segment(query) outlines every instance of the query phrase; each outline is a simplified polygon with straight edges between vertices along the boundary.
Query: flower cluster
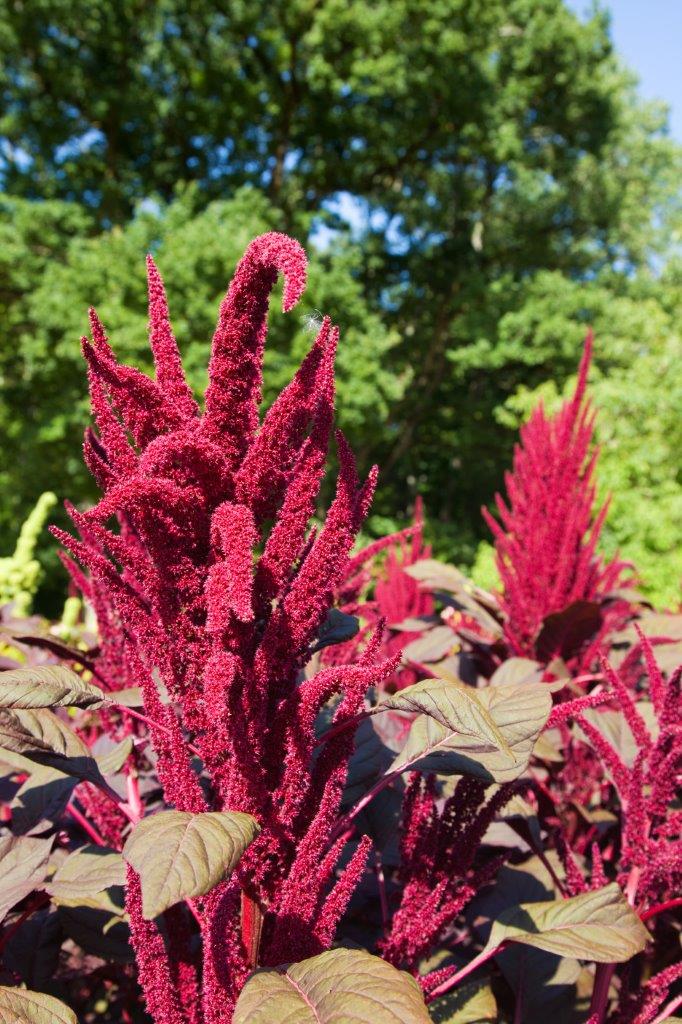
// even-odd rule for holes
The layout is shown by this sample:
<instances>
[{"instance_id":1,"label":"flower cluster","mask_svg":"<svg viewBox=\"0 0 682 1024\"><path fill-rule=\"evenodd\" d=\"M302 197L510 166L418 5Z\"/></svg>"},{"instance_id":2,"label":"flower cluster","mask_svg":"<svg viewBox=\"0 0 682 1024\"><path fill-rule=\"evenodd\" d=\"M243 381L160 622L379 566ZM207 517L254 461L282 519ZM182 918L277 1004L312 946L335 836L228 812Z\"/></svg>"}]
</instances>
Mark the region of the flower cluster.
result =
<instances>
[{"instance_id":1,"label":"flower cluster","mask_svg":"<svg viewBox=\"0 0 682 1024\"><path fill-rule=\"evenodd\" d=\"M541 403L521 430L520 442L514 450L513 470L505 475L507 501L499 494L495 497L500 522L485 508L482 512L495 538L496 562L502 584L501 607L505 617L505 637L513 654L549 660L561 652L545 642L538 651L538 640L543 622L550 614L562 612L577 602L592 602L600 606L601 618L595 629L588 633L579 653L581 662L588 667L607 634L622 624L629 610L627 603L612 596L624 581L628 566L620 560L603 561L596 549L608 508L608 501L594 514L596 489L595 469L598 452L592 449L595 415L585 394L592 353L592 333L588 333L574 394L553 417L547 414Z\"/></svg>"},{"instance_id":2,"label":"flower cluster","mask_svg":"<svg viewBox=\"0 0 682 1024\"><path fill-rule=\"evenodd\" d=\"M362 484L345 437L336 434L340 469L334 498L320 531L309 528L325 469L334 408L334 355L339 333L326 318L301 368L262 419L259 415L268 298L280 272L284 277L284 311L296 304L306 284L306 258L299 244L273 232L249 245L221 306L212 346L204 411L200 410L184 377L160 275L149 257L149 334L156 370L155 380L118 363L98 317L91 311L91 340L82 339L96 429L86 432L84 456L104 495L91 511L69 510L81 539L56 532L73 556L68 561L74 579L96 608L101 638L99 673L109 686L141 685L166 804L186 812L227 809L253 814L262 828L232 879L211 892L197 912L204 944L201 970L187 947L178 974L153 923L142 920L135 872L130 869L127 906L147 1004L158 1024L203 1019L207 1024L227 1019L249 968L310 956L327 948L366 861L367 843L363 841L342 873L336 872L343 841L330 844L352 745L352 734L339 735L314 759L316 713L338 693L337 723L358 714L367 688L394 668L380 663L378 634L355 665L330 666L302 682L300 674L348 567L349 552L370 504L377 471ZM181 911L164 917L169 941L184 949L189 924ZM199 752L206 782L198 776L191 750Z\"/></svg>"}]
</instances>

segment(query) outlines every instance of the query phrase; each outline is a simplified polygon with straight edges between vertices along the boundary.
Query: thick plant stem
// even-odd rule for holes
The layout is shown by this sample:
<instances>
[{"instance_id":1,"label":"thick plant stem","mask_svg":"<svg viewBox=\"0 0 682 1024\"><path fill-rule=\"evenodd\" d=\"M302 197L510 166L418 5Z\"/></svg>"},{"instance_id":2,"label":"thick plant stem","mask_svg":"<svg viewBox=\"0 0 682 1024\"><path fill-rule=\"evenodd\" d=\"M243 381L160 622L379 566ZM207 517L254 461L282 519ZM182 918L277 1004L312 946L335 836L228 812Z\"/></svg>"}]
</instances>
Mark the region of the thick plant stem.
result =
<instances>
[{"instance_id":1,"label":"thick plant stem","mask_svg":"<svg viewBox=\"0 0 682 1024\"><path fill-rule=\"evenodd\" d=\"M263 920L263 916L260 906L242 890L241 897L241 926L242 938L247 954L250 969L255 969L258 965L259 951Z\"/></svg>"},{"instance_id":2,"label":"thick plant stem","mask_svg":"<svg viewBox=\"0 0 682 1024\"><path fill-rule=\"evenodd\" d=\"M611 980L615 971L615 964L611 963L601 963L597 965L594 984L590 1006L590 1019L594 1019L595 1024L602 1024L605 1016L608 1000L608 994Z\"/></svg>"},{"instance_id":3,"label":"thick plant stem","mask_svg":"<svg viewBox=\"0 0 682 1024\"><path fill-rule=\"evenodd\" d=\"M103 847L107 845L102 837L93 826L77 808L73 803L69 803L67 807L67 811L93 842L97 845Z\"/></svg>"}]
</instances>

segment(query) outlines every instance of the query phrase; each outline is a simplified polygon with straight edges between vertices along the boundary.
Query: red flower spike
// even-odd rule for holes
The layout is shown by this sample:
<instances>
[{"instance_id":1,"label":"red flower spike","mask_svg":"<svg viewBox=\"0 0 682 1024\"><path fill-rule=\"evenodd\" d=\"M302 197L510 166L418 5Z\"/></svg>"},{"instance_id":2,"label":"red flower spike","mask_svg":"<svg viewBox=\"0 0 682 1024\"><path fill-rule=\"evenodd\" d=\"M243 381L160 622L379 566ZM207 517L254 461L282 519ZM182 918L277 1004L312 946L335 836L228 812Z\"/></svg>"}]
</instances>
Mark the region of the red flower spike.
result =
<instances>
[{"instance_id":1,"label":"red flower spike","mask_svg":"<svg viewBox=\"0 0 682 1024\"><path fill-rule=\"evenodd\" d=\"M363 840L346 869L333 881L346 838L334 839L354 730L342 730L315 752L315 717L322 702L339 693L335 722L353 721L362 709L367 688L395 671L396 659L380 662L381 626L357 664L324 671L301 685L302 671L339 586L375 486L376 470L361 485L348 443L338 434L340 470L336 494L321 530L309 529L325 468L334 407L334 357L339 332L327 320L298 372L259 426L262 363L269 295L279 271L285 276L284 310L296 303L305 285L305 255L296 241L272 233L250 244L223 302L213 343L204 416L200 416L183 376L161 279L151 258L148 263L150 339L156 367L156 381L117 363L99 319L91 314L92 344L84 343L98 434L86 435L86 457L105 493L89 513L70 512L80 540L54 530L79 564L69 562L75 580L92 601L98 620L101 646L96 668L108 689L140 684L165 802L183 811L238 810L256 815L261 828L231 880L208 893L199 912L202 945L199 975L185 955L187 918L183 913L165 915L168 949L180 951L170 971L154 926L141 920L138 879L130 875L129 898L132 934L148 1008L157 1024L212 1024L228 1021L258 946L243 948L242 904L262 931L259 963L278 963L330 947L339 920L364 869L369 841ZM204 789L195 770L194 752L199 751L208 783Z\"/></svg>"},{"instance_id":2,"label":"red flower spike","mask_svg":"<svg viewBox=\"0 0 682 1024\"><path fill-rule=\"evenodd\" d=\"M594 516L596 450L590 454L594 427L594 415L585 394L592 353L592 331L587 335L574 396L552 417L547 416L541 403L521 430L520 442L514 452L513 471L505 476L507 500L496 494L499 523L486 508L482 512L494 536L498 569L502 583L501 606L505 616L505 636L513 654L536 657L535 644L544 619L581 600L601 604L602 624L596 636L585 642L577 660L577 668L589 666L606 634L621 626L630 612L626 601L604 602L609 594L624 583L628 566L619 560L605 562L595 553L609 502Z\"/></svg>"},{"instance_id":3,"label":"red flower spike","mask_svg":"<svg viewBox=\"0 0 682 1024\"><path fill-rule=\"evenodd\" d=\"M152 257L148 254L147 261L149 311L149 338L155 365L157 383L170 406L179 410L183 418L190 420L199 416L199 408L185 379L178 347L171 328L164 284Z\"/></svg>"},{"instance_id":4,"label":"red flower spike","mask_svg":"<svg viewBox=\"0 0 682 1024\"><path fill-rule=\"evenodd\" d=\"M210 437L220 437L225 444L227 461L236 471L254 437L258 424L258 408L261 400L262 362L266 331L266 320L270 293L280 272L285 276L283 311L288 312L298 301L305 288L306 280L306 256L300 244L287 236L273 232L259 237L250 244L241 260L227 294L221 306L209 363L209 384L205 398L204 429Z\"/></svg>"}]
</instances>

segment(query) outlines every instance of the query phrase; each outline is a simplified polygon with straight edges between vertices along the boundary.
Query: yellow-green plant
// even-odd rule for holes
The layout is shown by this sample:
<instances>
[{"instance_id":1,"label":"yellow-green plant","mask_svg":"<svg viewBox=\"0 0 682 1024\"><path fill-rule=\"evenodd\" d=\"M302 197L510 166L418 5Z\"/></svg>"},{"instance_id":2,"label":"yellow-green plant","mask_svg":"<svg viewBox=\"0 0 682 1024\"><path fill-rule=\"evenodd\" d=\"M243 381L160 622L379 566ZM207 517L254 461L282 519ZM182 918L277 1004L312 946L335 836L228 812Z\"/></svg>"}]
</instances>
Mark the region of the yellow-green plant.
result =
<instances>
[{"instance_id":1,"label":"yellow-green plant","mask_svg":"<svg viewBox=\"0 0 682 1024\"><path fill-rule=\"evenodd\" d=\"M42 571L40 563L34 556L36 544L50 512L57 502L56 494L48 491L41 495L32 511L22 525L14 553L9 556L0 558L0 605L13 602L17 615L25 615L30 613L34 597L40 582Z\"/></svg>"}]
</instances>

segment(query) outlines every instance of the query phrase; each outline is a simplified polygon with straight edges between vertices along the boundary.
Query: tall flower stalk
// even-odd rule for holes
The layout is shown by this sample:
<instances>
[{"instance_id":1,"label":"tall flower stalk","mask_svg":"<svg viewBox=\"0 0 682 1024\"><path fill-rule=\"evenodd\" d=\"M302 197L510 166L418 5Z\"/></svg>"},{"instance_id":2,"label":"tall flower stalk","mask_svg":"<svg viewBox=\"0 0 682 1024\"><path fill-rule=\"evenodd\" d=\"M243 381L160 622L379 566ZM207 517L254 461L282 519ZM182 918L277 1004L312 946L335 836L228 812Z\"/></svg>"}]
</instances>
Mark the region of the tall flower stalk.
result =
<instances>
[{"instance_id":1,"label":"tall flower stalk","mask_svg":"<svg viewBox=\"0 0 682 1024\"><path fill-rule=\"evenodd\" d=\"M252 967L299 960L327 949L366 862L369 840L364 837L342 871L338 866L345 838L330 843L353 743L352 731L340 731L314 759L314 723L320 707L338 694L334 721L339 724L359 714L368 685L390 674L395 664L377 661L378 635L371 639L357 664L328 667L303 682L300 675L346 570L350 549L371 502L377 470L361 483L350 447L341 433L335 435L340 467L334 497L320 531L309 528L325 470L334 412L334 356L339 333L327 317L299 370L265 415L260 414L263 358L269 297L279 273L284 277L283 309L288 312L300 298L306 283L306 257L298 242L273 232L250 243L221 305L212 345L204 410L199 409L185 378L169 318L163 283L152 258L148 257L149 335L156 371L154 380L118 362L97 315L91 310L91 338L83 340L95 429L86 432L84 456L104 495L90 512L69 509L80 539L55 531L69 550L72 577L93 601L100 621L106 671L114 687L117 666L141 686L166 804L182 811L231 810L253 814L261 828L233 875L192 908L203 940L200 956L190 940L195 925L184 905L164 913L165 942L155 922L143 919L138 876L129 866L127 908L147 1006L158 1024L229 1021L240 989ZM201 754L201 774L191 749Z\"/></svg>"},{"instance_id":2,"label":"tall flower stalk","mask_svg":"<svg viewBox=\"0 0 682 1024\"><path fill-rule=\"evenodd\" d=\"M502 585L500 604L505 617L504 634L513 654L533 657L538 654L537 642L544 621L550 614L561 613L577 602L592 602L601 606L601 623L585 661L591 661L606 633L623 622L628 610L626 602L608 599L625 580L627 565L618 559L606 561L596 551L608 509L608 500L595 512L596 485L594 473L599 452L593 446L595 415L585 390L592 357L593 339L590 331L586 339L574 394L553 417L547 414L541 402L521 430L519 444L515 447L512 471L505 475L506 499L499 494L495 495L499 521L485 508L482 512L495 538L496 562Z\"/></svg>"}]
</instances>

